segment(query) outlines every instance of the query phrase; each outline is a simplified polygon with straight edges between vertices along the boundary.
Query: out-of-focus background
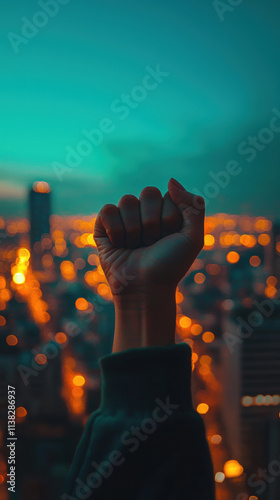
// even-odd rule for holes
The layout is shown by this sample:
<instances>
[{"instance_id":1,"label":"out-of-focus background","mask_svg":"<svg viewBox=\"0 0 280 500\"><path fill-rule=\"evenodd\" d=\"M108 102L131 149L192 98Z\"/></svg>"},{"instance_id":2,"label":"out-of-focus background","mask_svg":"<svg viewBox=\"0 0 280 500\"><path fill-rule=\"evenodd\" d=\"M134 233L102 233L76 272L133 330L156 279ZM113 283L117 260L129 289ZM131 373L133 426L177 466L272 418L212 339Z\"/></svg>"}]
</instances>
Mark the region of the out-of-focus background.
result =
<instances>
[{"instance_id":1,"label":"out-of-focus background","mask_svg":"<svg viewBox=\"0 0 280 500\"><path fill-rule=\"evenodd\" d=\"M169 177L175 177L190 190L205 197L207 209L205 247L177 290L177 342L187 342L193 347L193 404L203 418L213 459L218 500L277 500L280 495L280 307L279 297L280 261L279 177L280 129L279 3L248 0L205 1L146 1L78 0L2 1L0 54L2 73L0 83L1 136L0 147L0 412L0 500L59 499L72 456L88 416L98 407L100 396L99 357L111 351L114 322L114 312L111 293L99 263L93 232L96 213L105 202L116 203L124 193L139 194L144 185L157 185L164 195ZM7 494L7 417L8 385L16 387L16 493Z\"/></svg>"}]
</instances>

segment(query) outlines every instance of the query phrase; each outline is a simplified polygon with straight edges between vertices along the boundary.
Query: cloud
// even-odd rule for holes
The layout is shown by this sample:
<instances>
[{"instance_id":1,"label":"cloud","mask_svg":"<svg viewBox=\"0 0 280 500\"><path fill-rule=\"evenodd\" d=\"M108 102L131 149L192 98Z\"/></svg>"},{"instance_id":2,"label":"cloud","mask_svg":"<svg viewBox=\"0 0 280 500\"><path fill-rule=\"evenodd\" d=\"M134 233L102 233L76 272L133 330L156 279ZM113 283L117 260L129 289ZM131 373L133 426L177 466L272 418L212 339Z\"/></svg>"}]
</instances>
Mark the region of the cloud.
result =
<instances>
[{"instance_id":1,"label":"cloud","mask_svg":"<svg viewBox=\"0 0 280 500\"><path fill-rule=\"evenodd\" d=\"M0 198L2 199L9 200L13 199L16 200L21 200L26 198L26 188L23 186L18 185L11 181L1 181L0 188Z\"/></svg>"}]
</instances>

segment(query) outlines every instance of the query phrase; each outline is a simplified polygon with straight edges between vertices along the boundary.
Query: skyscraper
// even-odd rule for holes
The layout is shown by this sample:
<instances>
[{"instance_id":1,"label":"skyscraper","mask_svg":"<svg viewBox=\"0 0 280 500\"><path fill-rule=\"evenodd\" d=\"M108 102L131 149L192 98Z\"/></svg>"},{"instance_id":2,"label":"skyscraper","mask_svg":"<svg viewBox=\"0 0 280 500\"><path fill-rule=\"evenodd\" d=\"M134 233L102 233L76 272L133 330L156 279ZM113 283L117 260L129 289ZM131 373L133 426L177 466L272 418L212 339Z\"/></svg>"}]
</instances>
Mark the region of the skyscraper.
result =
<instances>
[{"instance_id":1,"label":"skyscraper","mask_svg":"<svg viewBox=\"0 0 280 500\"><path fill-rule=\"evenodd\" d=\"M41 240L43 235L48 235L50 231L51 200L51 192L49 184L47 182L39 181L34 183L29 193L30 228L30 244L32 257L33 267L36 268L40 267L42 253Z\"/></svg>"}]
</instances>

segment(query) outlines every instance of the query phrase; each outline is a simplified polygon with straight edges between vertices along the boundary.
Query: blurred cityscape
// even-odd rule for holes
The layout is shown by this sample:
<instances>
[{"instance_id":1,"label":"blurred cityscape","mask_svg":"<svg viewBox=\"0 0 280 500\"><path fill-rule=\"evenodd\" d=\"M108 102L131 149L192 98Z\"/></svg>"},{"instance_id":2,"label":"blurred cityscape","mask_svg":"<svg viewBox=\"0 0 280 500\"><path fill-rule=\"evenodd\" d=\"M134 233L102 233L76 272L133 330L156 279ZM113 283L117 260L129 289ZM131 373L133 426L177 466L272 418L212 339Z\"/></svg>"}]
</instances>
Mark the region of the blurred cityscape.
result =
<instances>
[{"instance_id":1,"label":"blurred cityscape","mask_svg":"<svg viewBox=\"0 0 280 500\"><path fill-rule=\"evenodd\" d=\"M99 262L93 235L95 216L59 216L53 214L51 188L46 182L38 181L29 190L29 219L0 219L0 436L1 444L0 467L0 500L8 500L6 454L7 422L7 385L16 387L16 432L17 440L16 493L10 496L16 500L59 499L74 451L88 417L99 406L100 384L99 357L111 351L114 325L114 311L111 292ZM280 279L280 224L267 218L218 214L206 218L205 247L177 290L177 342L188 342L193 350L193 404L205 421L207 437L213 459L218 500L277 500L280 496L280 306L278 286Z\"/></svg>"}]
</instances>

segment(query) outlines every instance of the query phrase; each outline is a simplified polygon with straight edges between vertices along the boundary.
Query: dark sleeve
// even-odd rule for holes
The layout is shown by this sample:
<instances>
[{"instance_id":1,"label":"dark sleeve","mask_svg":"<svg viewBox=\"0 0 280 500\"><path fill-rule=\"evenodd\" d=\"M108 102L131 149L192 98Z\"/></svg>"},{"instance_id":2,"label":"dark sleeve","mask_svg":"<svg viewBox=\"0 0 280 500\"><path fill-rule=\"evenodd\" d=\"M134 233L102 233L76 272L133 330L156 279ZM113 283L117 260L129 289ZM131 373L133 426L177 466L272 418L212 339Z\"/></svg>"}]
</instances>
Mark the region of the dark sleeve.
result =
<instances>
[{"instance_id":1,"label":"dark sleeve","mask_svg":"<svg viewBox=\"0 0 280 500\"><path fill-rule=\"evenodd\" d=\"M153 347L134 349L112 354L101 358L102 385L100 408L90 416L79 444L69 474L65 491L61 500L111 500L115 498L125 500L215 500L212 464L202 419L192 407L190 383L191 379L191 350L185 343L168 347Z\"/></svg>"}]
</instances>

